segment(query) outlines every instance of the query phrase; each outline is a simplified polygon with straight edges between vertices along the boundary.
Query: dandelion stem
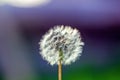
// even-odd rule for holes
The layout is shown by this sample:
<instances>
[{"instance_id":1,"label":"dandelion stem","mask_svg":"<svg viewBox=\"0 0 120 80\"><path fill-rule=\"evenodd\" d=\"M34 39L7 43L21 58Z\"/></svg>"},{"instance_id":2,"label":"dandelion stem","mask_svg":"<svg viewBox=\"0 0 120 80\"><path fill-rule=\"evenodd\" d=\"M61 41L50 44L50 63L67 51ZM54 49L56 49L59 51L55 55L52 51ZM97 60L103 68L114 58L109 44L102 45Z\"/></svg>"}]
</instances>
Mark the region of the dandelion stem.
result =
<instances>
[{"instance_id":1,"label":"dandelion stem","mask_svg":"<svg viewBox=\"0 0 120 80\"><path fill-rule=\"evenodd\" d=\"M58 69L58 80L62 80L62 68L61 59L59 60Z\"/></svg>"},{"instance_id":2,"label":"dandelion stem","mask_svg":"<svg viewBox=\"0 0 120 80\"><path fill-rule=\"evenodd\" d=\"M58 80L62 80L62 65L61 61L62 63L63 53L61 49L59 51L59 55L58 68Z\"/></svg>"}]
</instances>

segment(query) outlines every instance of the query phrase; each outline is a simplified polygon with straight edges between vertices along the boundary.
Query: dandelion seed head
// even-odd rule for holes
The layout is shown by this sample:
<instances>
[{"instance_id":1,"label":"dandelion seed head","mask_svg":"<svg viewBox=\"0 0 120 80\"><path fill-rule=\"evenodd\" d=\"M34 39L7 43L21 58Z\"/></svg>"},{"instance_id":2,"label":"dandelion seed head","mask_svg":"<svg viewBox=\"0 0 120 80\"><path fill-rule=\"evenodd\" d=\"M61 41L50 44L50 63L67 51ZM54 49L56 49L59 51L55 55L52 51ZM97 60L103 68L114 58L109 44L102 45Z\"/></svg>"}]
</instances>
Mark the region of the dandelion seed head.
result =
<instances>
[{"instance_id":1,"label":"dandelion seed head","mask_svg":"<svg viewBox=\"0 0 120 80\"><path fill-rule=\"evenodd\" d=\"M82 42L80 32L76 29L75 29L70 26L66 26L60 25L62 26L56 26L48 31L42 38L39 43L40 45L40 53L43 58L44 59L48 61L48 63L52 64L50 65L58 64L59 59L63 58L62 59L62 64L65 65L71 64L71 63L76 61L79 57L80 55L81 57L82 49L82 48L84 44L84 42ZM59 56L59 50L61 50L63 54L62 56Z\"/></svg>"}]
</instances>

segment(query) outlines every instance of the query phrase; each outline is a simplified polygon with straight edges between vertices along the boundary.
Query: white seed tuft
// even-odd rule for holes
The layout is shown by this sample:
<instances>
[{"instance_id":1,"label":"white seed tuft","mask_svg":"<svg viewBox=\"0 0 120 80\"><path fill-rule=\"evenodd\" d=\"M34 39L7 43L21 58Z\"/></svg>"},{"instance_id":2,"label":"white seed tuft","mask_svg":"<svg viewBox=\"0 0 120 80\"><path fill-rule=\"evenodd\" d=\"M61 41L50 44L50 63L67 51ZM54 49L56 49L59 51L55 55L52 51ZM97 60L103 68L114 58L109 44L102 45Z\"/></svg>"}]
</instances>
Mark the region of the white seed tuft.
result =
<instances>
[{"instance_id":1,"label":"white seed tuft","mask_svg":"<svg viewBox=\"0 0 120 80\"><path fill-rule=\"evenodd\" d=\"M65 65L71 64L71 63L76 61L79 57L80 56L81 56L82 51L82 47L84 44L81 40L81 36L79 31L77 29L73 29L73 28L69 26L65 26L61 25L62 26L56 26L52 29L49 30L42 38L39 43L40 45L40 54L42 55L43 59L47 60L51 65L58 64L58 60L60 59L59 54L59 50L61 49L63 54L62 57L62 64Z\"/></svg>"}]
</instances>

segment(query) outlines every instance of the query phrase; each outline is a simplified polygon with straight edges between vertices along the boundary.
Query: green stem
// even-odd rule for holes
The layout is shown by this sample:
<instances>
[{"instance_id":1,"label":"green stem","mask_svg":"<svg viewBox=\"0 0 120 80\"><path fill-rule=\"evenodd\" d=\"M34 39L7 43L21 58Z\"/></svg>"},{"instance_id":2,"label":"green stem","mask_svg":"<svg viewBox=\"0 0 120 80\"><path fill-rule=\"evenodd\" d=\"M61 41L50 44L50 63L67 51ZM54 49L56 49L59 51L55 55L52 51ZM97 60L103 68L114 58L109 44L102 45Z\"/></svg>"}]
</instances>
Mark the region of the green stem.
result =
<instances>
[{"instance_id":1,"label":"green stem","mask_svg":"<svg viewBox=\"0 0 120 80\"><path fill-rule=\"evenodd\" d=\"M59 58L60 58L58 62L58 80L62 80L62 62L61 64L62 61L63 53L61 49L59 51Z\"/></svg>"},{"instance_id":2,"label":"green stem","mask_svg":"<svg viewBox=\"0 0 120 80\"><path fill-rule=\"evenodd\" d=\"M62 80L62 67L61 60L59 60L58 69L58 80Z\"/></svg>"}]
</instances>

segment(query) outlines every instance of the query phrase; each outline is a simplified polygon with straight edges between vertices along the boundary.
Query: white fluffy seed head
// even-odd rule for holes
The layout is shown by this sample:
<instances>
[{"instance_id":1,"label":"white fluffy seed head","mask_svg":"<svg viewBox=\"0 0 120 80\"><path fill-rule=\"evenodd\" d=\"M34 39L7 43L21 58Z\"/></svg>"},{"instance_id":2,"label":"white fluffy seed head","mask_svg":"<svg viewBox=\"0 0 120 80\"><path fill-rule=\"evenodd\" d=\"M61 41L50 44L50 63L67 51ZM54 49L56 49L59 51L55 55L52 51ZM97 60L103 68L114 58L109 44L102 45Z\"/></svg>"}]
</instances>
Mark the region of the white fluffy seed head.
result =
<instances>
[{"instance_id":1,"label":"white fluffy seed head","mask_svg":"<svg viewBox=\"0 0 120 80\"><path fill-rule=\"evenodd\" d=\"M82 47L84 44L81 40L81 36L79 31L77 29L73 29L73 28L69 26L65 26L61 25L62 26L56 26L52 29L49 30L42 38L39 43L40 45L40 53L43 58L44 59L48 61L48 63L52 64L50 65L58 64L59 59L62 57L62 64L65 65L71 64L71 63L76 61L79 57L80 56L81 56L82 51ZM58 50L61 50L63 54L60 58L59 54L61 52Z\"/></svg>"}]
</instances>

